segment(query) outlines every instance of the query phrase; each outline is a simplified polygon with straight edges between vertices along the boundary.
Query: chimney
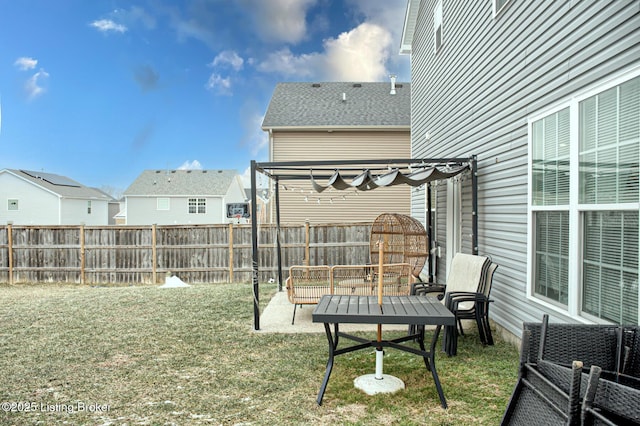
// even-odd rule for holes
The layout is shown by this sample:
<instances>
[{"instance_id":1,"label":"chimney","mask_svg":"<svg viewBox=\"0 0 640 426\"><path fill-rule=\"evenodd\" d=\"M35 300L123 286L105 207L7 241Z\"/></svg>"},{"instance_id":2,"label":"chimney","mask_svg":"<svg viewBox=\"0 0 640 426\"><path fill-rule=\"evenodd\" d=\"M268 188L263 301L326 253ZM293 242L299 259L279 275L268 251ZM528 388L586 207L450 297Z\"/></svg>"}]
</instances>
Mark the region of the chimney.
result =
<instances>
[{"instance_id":1,"label":"chimney","mask_svg":"<svg viewBox=\"0 0 640 426\"><path fill-rule=\"evenodd\" d=\"M396 76L395 74L391 74L389 77L391 81L391 88L390 93L391 95L395 95L396 93Z\"/></svg>"}]
</instances>

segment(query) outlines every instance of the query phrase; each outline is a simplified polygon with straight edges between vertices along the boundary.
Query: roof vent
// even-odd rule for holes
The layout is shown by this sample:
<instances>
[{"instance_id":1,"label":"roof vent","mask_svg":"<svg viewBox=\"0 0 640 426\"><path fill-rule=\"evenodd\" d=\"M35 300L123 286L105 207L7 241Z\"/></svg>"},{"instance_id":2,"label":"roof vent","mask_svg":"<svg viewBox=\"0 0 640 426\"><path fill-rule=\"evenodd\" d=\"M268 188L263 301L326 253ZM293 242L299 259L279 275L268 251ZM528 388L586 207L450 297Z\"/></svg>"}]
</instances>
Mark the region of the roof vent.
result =
<instances>
[{"instance_id":1,"label":"roof vent","mask_svg":"<svg viewBox=\"0 0 640 426\"><path fill-rule=\"evenodd\" d=\"M396 75L392 74L389 77L391 81L391 88L390 93L391 95L395 95L396 93Z\"/></svg>"},{"instance_id":2,"label":"roof vent","mask_svg":"<svg viewBox=\"0 0 640 426\"><path fill-rule=\"evenodd\" d=\"M314 83L313 82L312 87L317 88L321 87L322 86L318 83Z\"/></svg>"},{"instance_id":3,"label":"roof vent","mask_svg":"<svg viewBox=\"0 0 640 426\"><path fill-rule=\"evenodd\" d=\"M362 87L362 84L358 83L354 83L353 86L354 88L358 88Z\"/></svg>"}]
</instances>

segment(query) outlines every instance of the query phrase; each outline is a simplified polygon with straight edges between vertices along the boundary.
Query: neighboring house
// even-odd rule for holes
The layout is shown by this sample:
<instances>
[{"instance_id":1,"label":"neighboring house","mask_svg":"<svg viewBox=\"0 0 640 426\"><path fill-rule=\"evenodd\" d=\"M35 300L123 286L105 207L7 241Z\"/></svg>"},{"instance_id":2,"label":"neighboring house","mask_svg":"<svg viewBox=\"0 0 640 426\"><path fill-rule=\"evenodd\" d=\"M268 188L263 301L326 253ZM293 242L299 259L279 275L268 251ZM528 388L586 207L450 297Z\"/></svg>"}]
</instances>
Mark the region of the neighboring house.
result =
<instances>
[{"instance_id":1,"label":"neighboring house","mask_svg":"<svg viewBox=\"0 0 640 426\"><path fill-rule=\"evenodd\" d=\"M395 76L390 83L323 82L319 83L280 83L276 86L262 124L262 129L269 133L270 154L269 161L346 160L391 159L406 159L411 157L410 136L410 83L395 83ZM298 223L306 221L317 223L372 221L382 212L410 214L410 188L406 186L383 188L368 192L326 191L320 194L313 191L309 178L280 186L280 214L282 223ZM274 202L269 205L272 213L267 216L275 221Z\"/></svg>"},{"instance_id":2,"label":"neighboring house","mask_svg":"<svg viewBox=\"0 0 640 426\"><path fill-rule=\"evenodd\" d=\"M104 195L110 198L108 205L108 225L113 225L117 224L117 216L121 209L120 202L112 197L111 195L104 191L100 189L96 189Z\"/></svg>"},{"instance_id":3,"label":"neighboring house","mask_svg":"<svg viewBox=\"0 0 640 426\"><path fill-rule=\"evenodd\" d=\"M120 221L122 213L126 214L126 225L145 225L156 224L160 225L181 224L215 224L237 222L236 218L227 218L227 204L245 203L245 192L241 179L236 170L146 170L124 191L125 207L117 216ZM247 220L242 218L243 224Z\"/></svg>"},{"instance_id":4,"label":"neighboring house","mask_svg":"<svg viewBox=\"0 0 640 426\"><path fill-rule=\"evenodd\" d=\"M493 281L491 319L511 333L520 337L523 321L540 321L544 313L550 314L551 321L639 324L638 240L640 129L640 1L521 1L409 0L401 50L411 54L412 80L412 151L414 157L478 156L479 217L479 254L488 254L500 265ZM440 280L444 281L447 259L458 250L471 253L467 224L456 219L470 211L469 180L438 185L436 238L441 247ZM424 220L424 192L413 192L413 216Z\"/></svg>"},{"instance_id":5,"label":"neighboring house","mask_svg":"<svg viewBox=\"0 0 640 426\"><path fill-rule=\"evenodd\" d=\"M257 197L257 217L258 223L272 223L268 215L268 205L269 201L268 194L268 189L264 188L258 188L256 195ZM245 188L245 196L247 204L249 209L251 208L251 189Z\"/></svg>"},{"instance_id":6,"label":"neighboring house","mask_svg":"<svg viewBox=\"0 0 640 426\"><path fill-rule=\"evenodd\" d=\"M112 200L110 196L99 190L85 186L67 177L51 173L22 170L4 169L0 171L0 223L5 224L10 222L16 225L107 225L109 221L109 204Z\"/></svg>"}]
</instances>

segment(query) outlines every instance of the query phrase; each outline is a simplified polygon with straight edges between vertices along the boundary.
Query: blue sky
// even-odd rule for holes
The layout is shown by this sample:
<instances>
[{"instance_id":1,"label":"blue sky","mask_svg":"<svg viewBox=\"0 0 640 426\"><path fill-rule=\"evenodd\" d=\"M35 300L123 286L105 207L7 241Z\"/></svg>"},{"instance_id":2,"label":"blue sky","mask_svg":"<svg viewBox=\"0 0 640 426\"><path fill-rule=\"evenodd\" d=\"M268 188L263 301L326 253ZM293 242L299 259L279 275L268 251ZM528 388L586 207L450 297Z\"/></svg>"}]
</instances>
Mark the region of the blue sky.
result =
<instances>
[{"instance_id":1,"label":"blue sky","mask_svg":"<svg viewBox=\"0 0 640 426\"><path fill-rule=\"evenodd\" d=\"M409 57L398 54L407 0L19 0L0 0L0 167L60 173L86 185L121 192L145 169L236 169L243 175L252 160L267 161L267 138L260 126L275 84L284 81L388 81L388 74L396 74L399 81L410 81Z\"/></svg>"}]
</instances>

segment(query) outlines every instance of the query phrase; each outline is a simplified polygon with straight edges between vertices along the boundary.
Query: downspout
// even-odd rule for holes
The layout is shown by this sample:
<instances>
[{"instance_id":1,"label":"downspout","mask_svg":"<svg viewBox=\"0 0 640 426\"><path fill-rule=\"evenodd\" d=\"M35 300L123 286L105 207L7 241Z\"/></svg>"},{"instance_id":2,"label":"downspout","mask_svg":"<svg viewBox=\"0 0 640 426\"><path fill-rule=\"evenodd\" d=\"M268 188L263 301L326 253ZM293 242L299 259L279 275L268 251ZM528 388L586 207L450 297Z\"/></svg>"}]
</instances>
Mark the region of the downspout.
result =
<instances>
[{"instance_id":1,"label":"downspout","mask_svg":"<svg viewBox=\"0 0 640 426\"><path fill-rule=\"evenodd\" d=\"M255 160L251 160L251 204L252 254L252 272L253 294L254 318L254 329L259 331L260 327L259 289L258 273L259 274L258 262L257 213L256 175L256 164Z\"/></svg>"},{"instance_id":2,"label":"downspout","mask_svg":"<svg viewBox=\"0 0 640 426\"><path fill-rule=\"evenodd\" d=\"M427 207L427 217L426 224L427 222L428 258L428 282L434 282L435 278L433 272L434 271L433 264L433 251L432 247L434 247L433 236L432 211L432 187L430 181L426 185Z\"/></svg>"},{"instance_id":3,"label":"downspout","mask_svg":"<svg viewBox=\"0 0 640 426\"><path fill-rule=\"evenodd\" d=\"M472 253L477 256L478 253L478 196L477 161L477 155L472 155L470 159L471 172L472 176Z\"/></svg>"}]
</instances>

